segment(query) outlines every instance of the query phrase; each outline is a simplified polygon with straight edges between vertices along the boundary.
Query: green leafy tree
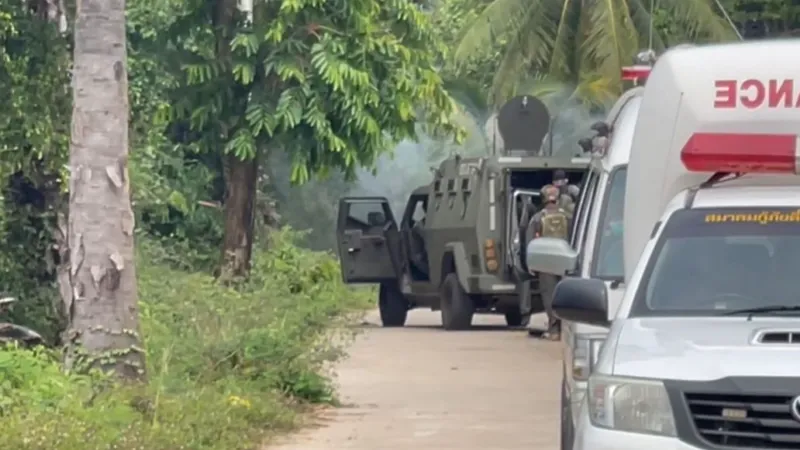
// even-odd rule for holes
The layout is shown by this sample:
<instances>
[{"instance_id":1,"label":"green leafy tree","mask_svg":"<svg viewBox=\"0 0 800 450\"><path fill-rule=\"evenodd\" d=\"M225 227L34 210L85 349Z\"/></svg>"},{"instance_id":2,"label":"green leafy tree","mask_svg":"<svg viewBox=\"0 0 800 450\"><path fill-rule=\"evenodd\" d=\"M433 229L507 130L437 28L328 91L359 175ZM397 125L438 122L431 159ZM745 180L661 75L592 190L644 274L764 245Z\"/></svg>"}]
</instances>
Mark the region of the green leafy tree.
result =
<instances>
[{"instance_id":1,"label":"green leafy tree","mask_svg":"<svg viewBox=\"0 0 800 450\"><path fill-rule=\"evenodd\" d=\"M365 0L255 2L251 21L237 10L235 0L187 3L166 35L175 53L166 57L180 65L187 78L173 94L173 121L186 123L191 132L185 143L200 153L223 155L225 179L223 258L223 276L247 275L253 238L256 191L260 166L271 151L285 150L291 158L291 181L296 184L338 169L351 179L359 166L372 166L379 155L401 139L416 137L415 124L422 122L435 133L460 135L460 129L449 119L454 107L435 65L442 49L425 14L410 0L369 1Z\"/></svg>"},{"instance_id":2,"label":"green leafy tree","mask_svg":"<svg viewBox=\"0 0 800 450\"><path fill-rule=\"evenodd\" d=\"M494 73L489 93L490 100L497 105L514 94L524 92L526 83L553 80L566 84L573 95L588 104L599 104L621 92L620 67L631 63L633 57L640 48L652 47L657 51L663 50L665 43L659 34L651 32L652 3L629 0L617 3L608 1L552 0L533 2L522 0L462 0L481 12L462 29L453 57L458 66L467 65L475 55L483 55L495 48L500 48L502 55ZM677 23L682 27L681 34L692 40L700 38L716 41L728 40L733 36L732 31L719 15L712 0L669 0L659 2L659 8L677 19Z\"/></svg>"},{"instance_id":3,"label":"green leafy tree","mask_svg":"<svg viewBox=\"0 0 800 450\"><path fill-rule=\"evenodd\" d=\"M465 110L481 122L485 121L488 117L490 108L487 102L487 94L491 87L494 72L502 56L501 49L497 47L490 47L474 52L467 58L461 60L458 65L454 64L453 51L460 38L463 29L477 18L481 11L472 0L438 0L432 3L430 15L439 38L446 44L442 62L446 84L449 91Z\"/></svg>"},{"instance_id":4,"label":"green leafy tree","mask_svg":"<svg viewBox=\"0 0 800 450\"><path fill-rule=\"evenodd\" d=\"M781 0L721 0L733 20L738 26L745 38L754 38L788 36L797 36L800 29L800 3Z\"/></svg>"},{"instance_id":5,"label":"green leafy tree","mask_svg":"<svg viewBox=\"0 0 800 450\"><path fill-rule=\"evenodd\" d=\"M56 2L11 0L0 4L0 95L6 103L0 116L0 190L2 194L2 209L0 213L0 269L4 275L0 288L22 300L9 319L40 329L49 340L56 340L61 321L59 296L54 292L54 279L59 260L56 250L67 251L62 242L54 240L61 235L57 225L57 213L62 211L65 204L61 189L69 142L69 117L71 105L71 93L69 87L69 70L71 62L67 39L61 34L57 22L58 12L50 9Z\"/></svg>"}]
</instances>

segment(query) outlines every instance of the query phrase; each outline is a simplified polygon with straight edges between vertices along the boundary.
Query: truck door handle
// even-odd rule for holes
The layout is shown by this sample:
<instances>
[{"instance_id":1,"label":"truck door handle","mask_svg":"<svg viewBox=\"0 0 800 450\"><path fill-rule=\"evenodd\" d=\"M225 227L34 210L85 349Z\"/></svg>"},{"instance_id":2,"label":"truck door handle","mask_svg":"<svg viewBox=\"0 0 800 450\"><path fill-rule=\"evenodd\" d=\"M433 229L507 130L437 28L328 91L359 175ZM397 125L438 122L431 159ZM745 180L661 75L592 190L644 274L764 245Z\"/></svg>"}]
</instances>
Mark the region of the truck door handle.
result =
<instances>
[{"instance_id":1,"label":"truck door handle","mask_svg":"<svg viewBox=\"0 0 800 450\"><path fill-rule=\"evenodd\" d=\"M359 249L361 248L357 248L351 247L347 249L348 253L351 254L355 253L361 250Z\"/></svg>"}]
</instances>

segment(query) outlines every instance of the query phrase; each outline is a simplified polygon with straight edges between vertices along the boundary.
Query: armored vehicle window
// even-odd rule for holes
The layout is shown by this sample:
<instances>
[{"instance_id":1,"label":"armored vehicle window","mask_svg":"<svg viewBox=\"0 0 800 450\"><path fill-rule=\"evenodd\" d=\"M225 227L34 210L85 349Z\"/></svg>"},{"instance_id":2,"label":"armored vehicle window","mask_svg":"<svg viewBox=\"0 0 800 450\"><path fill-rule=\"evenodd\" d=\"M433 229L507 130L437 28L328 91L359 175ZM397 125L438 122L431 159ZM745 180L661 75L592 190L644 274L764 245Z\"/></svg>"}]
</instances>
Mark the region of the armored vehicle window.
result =
<instances>
[{"instance_id":1,"label":"armored vehicle window","mask_svg":"<svg viewBox=\"0 0 800 450\"><path fill-rule=\"evenodd\" d=\"M798 267L800 267L800 212L796 209L766 207L762 209L738 208L710 209L706 208L676 211L669 219L645 271L633 304L632 315L641 316L664 315L716 315L735 310L777 305L788 306L800 306L800 298L797 294Z\"/></svg>"},{"instance_id":2,"label":"armored vehicle window","mask_svg":"<svg viewBox=\"0 0 800 450\"><path fill-rule=\"evenodd\" d=\"M387 223L387 213L380 203L372 202L355 202L350 204L347 217L347 228L358 228L365 232L374 228L381 228Z\"/></svg>"},{"instance_id":3,"label":"armored vehicle window","mask_svg":"<svg viewBox=\"0 0 800 450\"><path fill-rule=\"evenodd\" d=\"M605 191L594 255L592 266L591 276L603 279L620 279L624 276L622 240L622 225L625 196L626 172L626 167L620 167L611 172L609 178L608 185Z\"/></svg>"},{"instance_id":4,"label":"armored vehicle window","mask_svg":"<svg viewBox=\"0 0 800 450\"><path fill-rule=\"evenodd\" d=\"M426 205L424 200L417 201L411 219L415 223L422 219L426 216Z\"/></svg>"}]
</instances>

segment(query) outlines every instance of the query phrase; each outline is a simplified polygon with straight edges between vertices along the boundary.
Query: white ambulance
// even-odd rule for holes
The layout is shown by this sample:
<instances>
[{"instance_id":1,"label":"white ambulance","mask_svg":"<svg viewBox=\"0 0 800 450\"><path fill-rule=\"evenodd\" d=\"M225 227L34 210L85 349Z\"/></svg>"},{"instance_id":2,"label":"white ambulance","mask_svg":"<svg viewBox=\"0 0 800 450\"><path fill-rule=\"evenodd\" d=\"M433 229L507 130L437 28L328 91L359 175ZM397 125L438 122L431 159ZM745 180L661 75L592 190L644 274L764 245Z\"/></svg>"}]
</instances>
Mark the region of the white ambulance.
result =
<instances>
[{"instance_id":1,"label":"white ambulance","mask_svg":"<svg viewBox=\"0 0 800 450\"><path fill-rule=\"evenodd\" d=\"M582 450L800 449L800 311L800 61L786 56L800 53L800 40L740 43L676 49L665 53L654 66L642 99L627 176L623 242L626 290L588 383L586 400L581 404L573 449ZM609 325L609 291L602 279L566 278L555 289L554 308L561 318L597 325ZM537 238L527 247L531 269L562 274L576 262L567 243Z\"/></svg>"},{"instance_id":2,"label":"white ambulance","mask_svg":"<svg viewBox=\"0 0 800 450\"><path fill-rule=\"evenodd\" d=\"M622 235L627 167L637 118L644 88L636 87L625 92L617 101L608 114L606 120L592 126L597 133L594 138L582 140L581 145L591 156L591 161L582 182L582 188L575 212L570 245L575 252L576 264L571 275L602 280L607 287L610 319L620 303L624 292L623 248ZM563 370L561 399L561 449L571 449L579 407L586 391L588 378L608 331L608 327L562 320L562 338ZM646 77L646 73L638 75L638 79Z\"/></svg>"}]
</instances>

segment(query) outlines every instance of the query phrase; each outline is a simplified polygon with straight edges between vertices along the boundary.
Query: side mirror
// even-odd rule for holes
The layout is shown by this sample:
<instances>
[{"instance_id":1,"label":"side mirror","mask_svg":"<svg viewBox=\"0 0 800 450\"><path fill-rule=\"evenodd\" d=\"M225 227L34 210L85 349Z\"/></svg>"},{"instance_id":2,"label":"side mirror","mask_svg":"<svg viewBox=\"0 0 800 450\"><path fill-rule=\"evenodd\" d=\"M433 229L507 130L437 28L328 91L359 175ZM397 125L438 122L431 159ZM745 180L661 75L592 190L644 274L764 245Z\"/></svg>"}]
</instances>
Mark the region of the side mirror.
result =
<instances>
[{"instance_id":1,"label":"side mirror","mask_svg":"<svg viewBox=\"0 0 800 450\"><path fill-rule=\"evenodd\" d=\"M531 271L540 272L562 276L575 269L577 261L577 253L566 240L549 237L540 237L532 240L528 245L526 251L526 258L527 268Z\"/></svg>"},{"instance_id":2,"label":"side mirror","mask_svg":"<svg viewBox=\"0 0 800 450\"><path fill-rule=\"evenodd\" d=\"M559 282L554 291L552 308L556 316L563 320L601 326L608 326L610 322L607 317L608 311L607 289L603 280L578 278L565 278Z\"/></svg>"}]
</instances>

